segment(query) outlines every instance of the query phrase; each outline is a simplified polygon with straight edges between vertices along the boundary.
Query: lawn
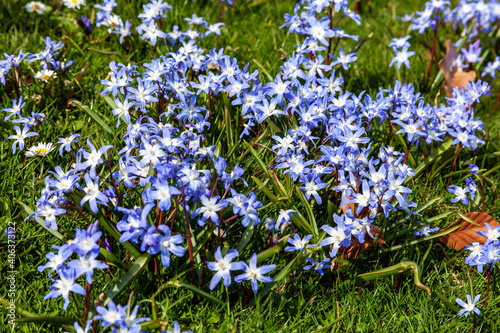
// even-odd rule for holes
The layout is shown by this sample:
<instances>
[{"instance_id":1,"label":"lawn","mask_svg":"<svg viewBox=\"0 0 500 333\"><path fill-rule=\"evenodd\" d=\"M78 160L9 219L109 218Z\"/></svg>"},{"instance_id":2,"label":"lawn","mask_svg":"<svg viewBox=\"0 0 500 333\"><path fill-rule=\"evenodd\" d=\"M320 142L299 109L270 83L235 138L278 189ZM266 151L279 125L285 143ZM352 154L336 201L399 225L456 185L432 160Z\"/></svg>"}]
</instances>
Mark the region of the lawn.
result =
<instances>
[{"instance_id":1,"label":"lawn","mask_svg":"<svg viewBox=\"0 0 500 333\"><path fill-rule=\"evenodd\" d=\"M110 17L88 0L78 8L70 8L75 1L44 1L46 10L32 2L0 0L0 41L6 61L0 61L0 82L0 109L9 109L22 95L22 112L1 112L5 119L0 121L0 211L1 243L0 332L74 332L76 322L83 327L92 318L88 332L154 332L173 331L223 332L500 332L499 230L480 238L476 231L487 231L486 220L494 229L500 216L500 153L499 80L482 72L495 61L500 43L499 16L491 12L491 28L473 34L474 18L456 26L439 18L437 27L420 34L400 17L425 9L426 1L349 0L348 9L335 9L336 0L310 17L333 17L322 29L341 28L353 38L326 37L328 52L305 43L306 36L282 27L288 14L293 15L296 1L235 0L233 5L220 1L170 1L163 17L151 21L163 32L185 31L183 43L169 35L158 35L157 41L150 39L142 1L119 1ZM446 99L446 88L459 86L438 63L447 57L447 39L469 52L479 43L483 60L465 63L463 70L489 85L489 95L470 85ZM396 52L390 41L409 35L410 67L391 64ZM456 300L481 294L476 306L482 314L459 315L460 305ZM209 31L208 25L223 21L220 31L190 39L186 34ZM475 260L464 247L476 241L486 244ZM26 57L19 67L5 65L21 51L40 55ZM303 77L290 78L292 59L298 59ZM14 136L24 130L37 135L25 137L23 148ZM131 33L121 39L119 31L127 20ZM341 53L355 54L358 59L342 61ZM112 304L128 307L111 316ZM306 266L317 261L327 265L321 270ZM137 318L148 318L134 324L132 310L138 305ZM75 141L64 146L60 140L75 134ZM419 232L428 224L435 230L430 235ZM204 28L197 25L197 16L209 22ZM51 290L62 290L74 283L69 295ZM56 63L43 55L44 49L55 56ZM470 163L479 167L478 175L471 174ZM470 100L470 90L484 95ZM458 140L461 128L470 138ZM257 100L253 106L239 95ZM428 103L425 117L417 112ZM343 13L360 18L360 25ZM308 25L324 22L310 18ZM84 270L89 261L98 266ZM115 77L127 82L116 86ZM53 143L53 149L36 144ZM441 132L434 141L430 132ZM144 34L135 31L143 23Z\"/></svg>"}]
</instances>

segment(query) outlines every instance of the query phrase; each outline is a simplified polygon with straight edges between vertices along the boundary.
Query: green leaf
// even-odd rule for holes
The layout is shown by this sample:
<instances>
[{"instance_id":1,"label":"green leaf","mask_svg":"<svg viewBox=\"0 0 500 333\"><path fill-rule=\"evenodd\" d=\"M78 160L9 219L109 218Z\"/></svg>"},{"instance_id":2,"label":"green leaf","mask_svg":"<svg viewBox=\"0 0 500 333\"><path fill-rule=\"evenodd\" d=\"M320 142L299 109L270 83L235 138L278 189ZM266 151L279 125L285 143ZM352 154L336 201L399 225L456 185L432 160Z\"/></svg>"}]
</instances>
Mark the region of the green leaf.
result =
<instances>
[{"instance_id":1,"label":"green leaf","mask_svg":"<svg viewBox=\"0 0 500 333\"><path fill-rule=\"evenodd\" d=\"M312 226L314 232L314 236L316 239L319 235L319 233L315 217L311 206L300 189L297 187L295 187L296 192L298 195L302 203L306 210L310 223Z\"/></svg>"},{"instance_id":2,"label":"green leaf","mask_svg":"<svg viewBox=\"0 0 500 333\"><path fill-rule=\"evenodd\" d=\"M224 108L224 119L226 126L225 125L226 131L227 143L230 147L234 146L234 136L237 136L237 133L233 133L232 125L231 121L231 117L230 115L232 111L231 103L229 101L227 94L223 93L222 96L223 96Z\"/></svg>"},{"instance_id":3,"label":"green leaf","mask_svg":"<svg viewBox=\"0 0 500 333\"><path fill-rule=\"evenodd\" d=\"M420 164L414 171L415 173L415 178L421 173L437 158L451 147L452 139L448 139L448 140L444 142L426 159L422 162ZM409 178L408 177L406 181L408 181Z\"/></svg>"},{"instance_id":4,"label":"green leaf","mask_svg":"<svg viewBox=\"0 0 500 333\"><path fill-rule=\"evenodd\" d=\"M100 254L105 258L111 263L115 265L117 267L125 271L129 269L129 266L125 264L122 260L119 259L112 253L103 248L100 249Z\"/></svg>"},{"instance_id":5,"label":"green leaf","mask_svg":"<svg viewBox=\"0 0 500 333\"><path fill-rule=\"evenodd\" d=\"M253 234L254 228L252 221L251 221L247 227L244 233L237 246L236 245L236 249L239 253L243 250L250 240Z\"/></svg>"},{"instance_id":6,"label":"green leaf","mask_svg":"<svg viewBox=\"0 0 500 333\"><path fill-rule=\"evenodd\" d=\"M464 220L474 225L479 226L480 226L479 224L465 215L457 211L458 212L454 212L458 215Z\"/></svg>"},{"instance_id":7,"label":"green leaf","mask_svg":"<svg viewBox=\"0 0 500 333\"><path fill-rule=\"evenodd\" d=\"M364 282L376 279L390 276L398 274L410 269L413 271L414 277L414 284L421 289L425 290L430 296L431 294L430 289L421 283L420 278L420 268L416 262L410 261L403 261L398 264L379 270L359 275L356 278L356 282Z\"/></svg>"},{"instance_id":8,"label":"green leaf","mask_svg":"<svg viewBox=\"0 0 500 333\"><path fill-rule=\"evenodd\" d=\"M258 60L254 59L253 60L253 61L261 71L262 72L266 75L267 79L272 82L274 79L269 73L266 69Z\"/></svg>"},{"instance_id":9,"label":"green leaf","mask_svg":"<svg viewBox=\"0 0 500 333\"><path fill-rule=\"evenodd\" d=\"M285 247L290 236L291 235L287 235L281 239L278 244L268 249L261 252L257 255L257 262L260 263L278 253Z\"/></svg>"},{"instance_id":10,"label":"green leaf","mask_svg":"<svg viewBox=\"0 0 500 333\"><path fill-rule=\"evenodd\" d=\"M122 291L142 270L145 267L147 262L151 259L151 255L148 253L144 253L134 261L134 262L130 267L126 274L121 277L114 286L109 289L105 295L104 302L103 304L105 305Z\"/></svg>"},{"instance_id":11,"label":"green leaf","mask_svg":"<svg viewBox=\"0 0 500 333\"><path fill-rule=\"evenodd\" d=\"M113 99L108 95L100 95L105 101L112 109L117 109L118 107Z\"/></svg>"},{"instance_id":12,"label":"green leaf","mask_svg":"<svg viewBox=\"0 0 500 333\"><path fill-rule=\"evenodd\" d=\"M434 291L436 295L440 298L443 303L453 310L457 312L461 311L460 310L457 306L446 298L442 293L438 291Z\"/></svg>"},{"instance_id":13,"label":"green leaf","mask_svg":"<svg viewBox=\"0 0 500 333\"><path fill-rule=\"evenodd\" d=\"M261 180L254 176L251 177L251 178L264 193L274 204L278 204L279 202L278 198L265 186L265 181L264 184ZM268 180L270 179L266 179L266 182L270 181Z\"/></svg>"},{"instance_id":14,"label":"green leaf","mask_svg":"<svg viewBox=\"0 0 500 333\"><path fill-rule=\"evenodd\" d=\"M112 130L100 116L92 110L86 105L85 105L79 101L75 100L71 100L71 102L78 106L78 107L86 112L107 132L112 136L114 136L114 134Z\"/></svg>"},{"instance_id":15,"label":"green leaf","mask_svg":"<svg viewBox=\"0 0 500 333\"><path fill-rule=\"evenodd\" d=\"M415 240L398 245L387 248L380 251L381 253L385 253L394 251L399 250L403 248L421 243L433 239L446 235L458 229L462 226L463 223L443 231L421 239Z\"/></svg>"},{"instance_id":16,"label":"green leaf","mask_svg":"<svg viewBox=\"0 0 500 333\"><path fill-rule=\"evenodd\" d=\"M178 281L170 281L166 283L159 287L158 291L154 294L156 295L157 294L164 289L168 287L185 288L190 290L209 301L213 302L220 305L223 305L224 303L215 297L200 289L190 284L180 281L176 280Z\"/></svg>"},{"instance_id":17,"label":"green leaf","mask_svg":"<svg viewBox=\"0 0 500 333\"><path fill-rule=\"evenodd\" d=\"M154 320L143 322L139 325L141 325L141 331L144 330L148 330L159 329L163 326L167 326L169 322L167 320L163 320L159 319L161 320Z\"/></svg>"}]
</instances>

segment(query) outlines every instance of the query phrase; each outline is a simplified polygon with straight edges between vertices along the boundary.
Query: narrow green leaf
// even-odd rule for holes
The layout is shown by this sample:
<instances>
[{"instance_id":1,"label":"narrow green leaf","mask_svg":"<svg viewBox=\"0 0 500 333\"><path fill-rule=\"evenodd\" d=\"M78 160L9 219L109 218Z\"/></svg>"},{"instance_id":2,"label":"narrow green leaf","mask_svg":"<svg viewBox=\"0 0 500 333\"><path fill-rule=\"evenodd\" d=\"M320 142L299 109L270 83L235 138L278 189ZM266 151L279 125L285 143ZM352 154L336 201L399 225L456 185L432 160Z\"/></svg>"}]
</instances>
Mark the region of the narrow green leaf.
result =
<instances>
[{"instance_id":1,"label":"narrow green leaf","mask_svg":"<svg viewBox=\"0 0 500 333\"><path fill-rule=\"evenodd\" d=\"M269 81L274 81L274 79L269 73L266 69L260 62L255 59L253 59L253 61L261 71L262 72L264 73Z\"/></svg>"},{"instance_id":2,"label":"narrow green leaf","mask_svg":"<svg viewBox=\"0 0 500 333\"><path fill-rule=\"evenodd\" d=\"M429 295L431 295L430 289L421 283L420 278L420 268L416 262L410 261L403 261L398 264L379 270L359 275L356 278L356 282L364 282L376 279L390 276L398 274L410 269L413 271L414 277L414 284L421 289L426 290Z\"/></svg>"},{"instance_id":3,"label":"narrow green leaf","mask_svg":"<svg viewBox=\"0 0 500 333\"><path fill-rule=\"evenodd\" d=\"M241 252L249 242L253 234L254 228L253 224L254 223L250 222L246 229L237 246L236 245L236 250L239 252Z\"/></svg>"},{"instance_id":4,"label":"narrow green leaf","mask_svg":"<svg viewBox=\"0 0 500 333\"><path fill-rule=\"evenodd\" d=\"M227 95L223 93L222 96L223 96L224 108L224 118L226 126L226 131L227 143L229 147L235 146L234 145L233 132L231 118L232 107Z\"/></svg>"},{"instance_id":5,"label":"narrow green leaf","mask_svg":"<svg viewBox=\"0 0 500 333\"><path fill-rule=\"evenodd\" d=\"M444 231L437 233L427 237L416 240L411 241L406 243L394 246L384 249L379 252L384 253L395 251L403 248L421 243L436 238L446 235L460 228L463 224L461 224L453 227Z\"/></svg>"},{"instance_id":6,"label":"narrow green leaf","mask_svg":"<svg viewBox=\"0 0 500 333\"><path fill-rule=\"evenodd\" d=\"M161 320L154 320L143 322L139 325L141 325L141 331L144 330L148 330L158 329L162 327L163 326L167 326L169 322L167 320L163 320L159 319Z\"/></svg>"},{"instance_id":7,"label":"narrow green leaf","mask_svg":"<svg viewBox=\"0 0 500 333\"><path fill-rule=\"evenodd\" d=\"M457 312L461 311L460 310L457 306L446 298L442 293L438 291L434 291L437 296L441 299L441 301L451 309Z\"/></svg>"},{"instance_id":8,"label":"narrow green leaf","mask_svg":"<svg viewBox=\"0 0 500 333\"><path fill-rule=\"evenodd\" d=\"M266 260L274 255L278 253L285 247L290 236L291 235L287 235L281 239L278 244L270 248L259 253L258 252L257 258L257 262L260 263Z\"/></svg>"},{"instance_id":9,"label":"narrow green leaf","mask_svg":"<svg viewBox=\"0 0 500 333\"><path fill-rule=\"evenodd\" d=\"M50 324L58 326L67 325L72 325L78 320L76 319L70 318L62 316L38 316L36 317L20 317L15 319L16 324L17 323L31 323Z\"/></svg>"},{"instance_id":10,"label":"narrow green leaf","mask_svg":"<svg viewBox=\"0 0 500 333\"><path fill-rule=\"evenodd\" d=\"M114 134L110 127L109 127L106 123L97 113L92 110L86 105L85 105L79 101L75 100L71 100L71 102L78 106L81 110L83 110L88 113L90 117L94 119L103 129L111 135L114 136Z\"/></svg>"},{"instance_id":11,"label":"narrow green leaf","mask_svg":"<svg viewBox=\"0 0 500 333\"><path fill-rule=\"evenodd\" d=\"M117 109L118 107L113 99L108 95L100 95L105 101L112 109Z\"/></svg>"},{"instance_id":12,"label":"narrow green leaf","mask_svg":"<svg viewBox=\"0 0 500 333\"><path fill-rule=\"evenodd\" d=\"M352 309L349 310L340 316L335 320L326 325L325 326L318 329L313 332L313 333L317 333L322 332L326 330L330 329L330 327L341 320L345 317L352 312Z\"/></svg>"},{"instance_id":13,"label":"narrow green leaf","mask_svg":"<svg viewBox=\"0 0 500 333\"><path fill-rule=\"evenodd\" d=\"M215 297L204 291L190 284L180 281L169 281L160 287L162 291L164 288L168 287L185 288L190 290L197 294L205 299L220 305L223 305L224 303Z\"/></svg>"},{"instance_id":14,"label":"narrow green leaf","mask_svg":"<svg viewBox=\"0 0 500 333\"><path fill-rule=\"evenodd\" d=\"M316 239L319 235L319 233L315 217L311 206L300 189L297 187L295 187L296 192L298 195L302 203L306 210L307 215L314 232L314 236Z\"/></svg>"},{"instance_id":15,"label":"narrow green leaf","mask_svg":"<svg viewBox=\"0 0 500 333\"><path fill-rule=\"evenodd\" d=\"M122 260L119 259L112 253L103 248L100 249L100 254L105 258L111 263L115 265L117 267L125 271L129 269L129 266L125 264Z\"/></svg>"},{"instance_id":16,"label":"narrow green leaf","mask_svg":"<svg viewBox=\"0 0 500 333\"><path fill-rule=\"evenodd\" d=\"M114 286L109 289L105 295L104 301L104 305L105 305L123 290L134 278L138 274L139 274L146 265L147 262L153 257L148 253L144 253L134 261L134 263L130 267L126 274L121 277Z\"/></svg>"},{"instance_id":17,"label":"narrow green leaf","mask_svg":"<svg viewBox=\"0 0 500 333\"><path fill-rule=\"evenodd\" d=\"M414 171L415 173L415 178L421 173L437 158L451 147L451 145L452 139L448 139L448 140L444 142L426 159L422 162L420 164ZM409 178L407 178L407 182Z\"/></svg>"},{"instance_id":18,"label":"narrow green leaf","mask_svg":"<svg viewBox=\"0 0 500 333\"><path fill-rule=\"evenodd\" d=\"M274 204L278 204L279 202L278 198L269 190L266 186L262 187L264 184L261 180L254 176L252 176L252 179L266 195ZM265 180L268 181L269 179Z\"/></svg>"},{"instance_id":19,"label":"narrow green leaf","mask_svg":"<svg viewBox=\"0 0 500 333\"><path fill-rule=\"evenodd\" d=\"M457 211L458 212L454 212L458 215L464 220L468 222L477 226L481 226L479 224L465 215Z\"/></svg>"}]
</instances>

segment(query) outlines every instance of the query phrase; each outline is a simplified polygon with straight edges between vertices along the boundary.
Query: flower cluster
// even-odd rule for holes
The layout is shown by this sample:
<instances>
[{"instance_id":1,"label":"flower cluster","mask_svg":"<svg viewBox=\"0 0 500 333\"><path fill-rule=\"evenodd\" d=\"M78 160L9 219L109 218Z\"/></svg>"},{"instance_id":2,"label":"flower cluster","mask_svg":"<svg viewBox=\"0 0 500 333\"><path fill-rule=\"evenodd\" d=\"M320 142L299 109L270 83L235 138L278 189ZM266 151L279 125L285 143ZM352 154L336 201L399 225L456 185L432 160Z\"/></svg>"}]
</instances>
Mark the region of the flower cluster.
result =
<instances>
[{"instance_id":1,"label":"flower cluster","mask_svg":"<svg viewBox=\"0 0 500 333\"><path fill-rule=\"evenodd\" d=\"M500 4L496 1L491 1L485 2L481 0L460 0L455 7L451 8L451 1L433 1L425 2L425 9L422 11L417 11L415 16L412 20L411 30L417 30L419 34L423 34L425 31L435 29L438 21L442 19L446 22L450 22L454 28L461 26L464 27L463 33L471 23L473 24L470 37L474 37L481 32L488 32L495 28L500 17Z\"/></svg>"},{"instance_id":2,"label":"flower cluster","mask_svg":"<svg viewBox=\"0 0 500 333\"><path fill-rule=\"evenodd\" d=\"M75 281L81 276L85 275L87 283L91 285L95 269L107 269L108 265L96 259L101 249L98 243L102 234L98 229L98 222L92 224L86 229L82 229L76 228L76 233L75 238L64 245L60 246L52 246L58 251L57 253L49 252L46 256L49 261L44 265L38 267L38 271L43 271L50 268L49 277L53 283L48 294L43 299L48 299L62 296L65 301L63 308L66 310L70 302L68 297L70 292L86 295L85 289ZM78 259L69 260L73 254L77 255ZM58 278L52 276L53 272L57 274Z\"/></svg>"},{"instance_id":3,"label":"flower cluster","mask_svg":"<svg viewBox=\"0 0 500 333\"><path fill-rule=\"evenodd\" d=\"M13 122L16 134L6 138L14 140L12 145L13 153L15 153L17 148L24 150L25 144L24 139L39 135L38 130L40 125L47 122L45 113L40 113L32 111L30 115L25 112L26 101L23 97L20 88L21 66L24 60L29 63L39 61L41 70L35 74L34 79L41 83L46 87L49 81L59 78L64 77L67 68L73 64L73 60L67 61L61 61L58 51L64 47L64 43L51 40L49 36L45 38L45 49L38 53L32 53L20 51L19 54L5 55L5 60L0 60L0 80L4 85L8 84L7 79L14 87L19 97L12 100L12 107L1 110L8 113L3 120ZM43 143L33 144L33 138L30 143L31 146L26 154L27 157L40 156L45 156L55 149L53 143ZM68 139L60 139L59 143L63 144L66 151L70 151L71 143L80 135L75 134Z\"/></svg>"},{"instance_id":4,"label":"flower cluster","mask_svg":"<svg viewBox=\"0 0 500 333\"><path fill-rule=\"evenodd\" d=\"M220 247L218 247L215 253L215 262L207 262L208 268L216 273L214 275L210 283L210 289L212 290L215 288L222 278L224 283L224 287L228 287L231 283L231 278L230 271L243 270L245 273L239 275L234 278L236 282L241 283L242 281L249 280L251 281L252 290L256 293L258 292L258 281L269 283L273 281L273 279L264 275L273 270L277 266L273 264L269 265L257 266L257 254L253 253L248 266L244 261L230 262L239 255L238 251L233 249L228 250L223 258Z\"/></svg>"},{"instance_id":5,"label":"flower cluster","mask_svg":"<svg viewBox=\"0 0 500 333\"><path fill-rule=\"evenodd\" d=\"M448 191L456 196L450 201L453 203L460 201L467 206L469 202L469 198L473 203L474 201L475 194L478 188L475 182L471 177L466 177L466 187L464 188L454 185L449 186ZM480 176L479 171L477 166L473 164L470 164L471 173L469 174L474 175L474 174Z\"/></svg>"}]
</instances>

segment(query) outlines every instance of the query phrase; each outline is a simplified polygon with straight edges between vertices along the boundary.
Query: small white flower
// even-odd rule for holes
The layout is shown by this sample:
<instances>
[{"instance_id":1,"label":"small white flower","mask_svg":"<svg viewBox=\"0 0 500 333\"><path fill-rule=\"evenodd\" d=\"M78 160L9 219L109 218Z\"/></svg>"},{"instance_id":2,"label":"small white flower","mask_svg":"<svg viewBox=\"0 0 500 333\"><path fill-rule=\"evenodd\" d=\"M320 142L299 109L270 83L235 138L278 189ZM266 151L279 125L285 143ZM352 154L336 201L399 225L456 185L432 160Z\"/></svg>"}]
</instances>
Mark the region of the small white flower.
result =
<instances>
[{"instance_id":1,"label":"small white flower","mask_svg":"<svg viewBox=\"0 0 500 333\"><path fill-rule=\"evenodd\" d=\"M73 8L80 9L80 6L85 6L85 0L63 0L64 5L69 8Z\"/></svg>"},{"instance_id":2,"label":"small white flower","mask_svg":"<svg viewBox=\"0 0 500 333\"><path fill-rule=\"evenodd\" d=\"M35 145L28 149L26 153L26 157L43 156L41 157L46 156L55 149L54 145L51 143L37 143L39 144Z\"/></svg>"},{"instance_id":3,"label":"small white flower","mask_svg":"<svg viewBox=\"0 0 500 333\"><path fill-rule=\"evenodd\" d=\"M32 1L28 3L27 3L25 7L26 11L30 13L35 12L38 14L43 14L45 13L47 8L46 8L45 4L42 3L38 1Z\"/></svg>"},{"instance_id":4,"label":"small white flower","mask_svg":"<svg viewBox=\"0 0 500 333\"><path fill-rule=\"evenodd\" d=\"M56 73L52 70L49 70L45 69L36 73L35 78L41 80L45 82L48 82L49 80L57 77Z\"/></svg>"}]
</instances>

